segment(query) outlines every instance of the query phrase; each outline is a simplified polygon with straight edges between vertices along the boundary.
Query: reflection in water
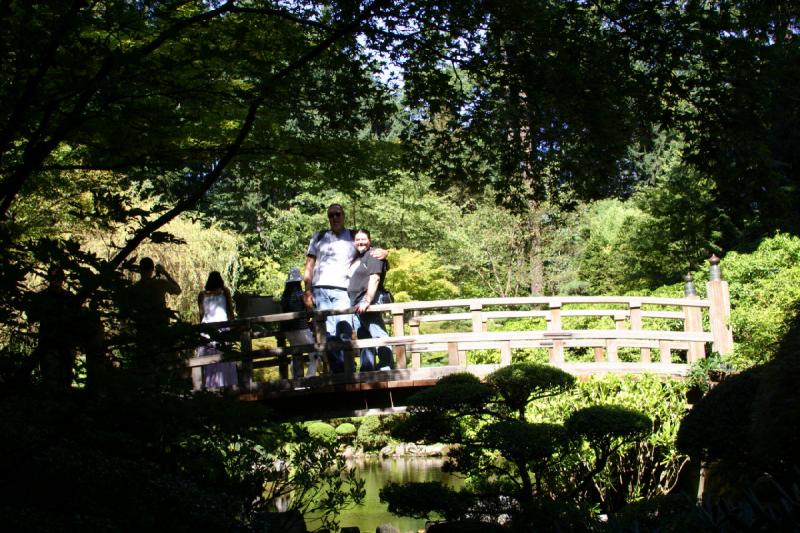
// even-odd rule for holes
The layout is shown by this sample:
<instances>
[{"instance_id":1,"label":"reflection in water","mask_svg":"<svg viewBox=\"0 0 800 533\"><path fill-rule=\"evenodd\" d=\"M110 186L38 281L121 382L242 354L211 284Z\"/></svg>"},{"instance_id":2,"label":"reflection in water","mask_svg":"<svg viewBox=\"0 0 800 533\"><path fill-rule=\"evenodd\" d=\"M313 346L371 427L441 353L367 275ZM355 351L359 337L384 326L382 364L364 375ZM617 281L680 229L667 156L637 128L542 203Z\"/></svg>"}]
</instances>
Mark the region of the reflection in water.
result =
<instances>
[{"instance_id":1,"label":"reflection in water","mask_svg":"<svg viewBox=\"0 0 800 533\"><path fill-rule=\"evenodd\" d=\"M380 524L391 523L403 533L416 532L425 528L425 521L406 517L398 517L388 512L386 504L380 502L378 492L388 482L400 483L405 482L439 481L458 489L463 485L463 479L440 471L444 460L440 458L409 458L383 459L371 458L352 462L352 466L357 469L365 482L366 496L363 504L347 510L340 516L340 526L358 526L362 532L373 532Z\"/></svg>"}]
</instances>

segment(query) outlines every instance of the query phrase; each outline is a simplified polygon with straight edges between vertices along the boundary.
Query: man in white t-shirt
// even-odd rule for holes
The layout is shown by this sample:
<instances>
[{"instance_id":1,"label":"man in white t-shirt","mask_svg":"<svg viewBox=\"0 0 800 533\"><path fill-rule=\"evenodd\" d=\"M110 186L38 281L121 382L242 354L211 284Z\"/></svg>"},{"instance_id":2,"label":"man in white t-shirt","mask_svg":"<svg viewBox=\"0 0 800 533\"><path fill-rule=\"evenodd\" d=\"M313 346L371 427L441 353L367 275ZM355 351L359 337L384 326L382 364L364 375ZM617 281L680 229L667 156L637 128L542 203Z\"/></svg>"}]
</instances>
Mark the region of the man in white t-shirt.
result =
<instances>
[{"instance_id":1,"label":"man in white t-shirt","mask_svg":"<svg viewBox=\"0 0 800 533\"><path fill-rule=\"evenodd\" d=\"M309 245L304 272L304 304L309 309L345 309L351 307L347 291L349 282L348 271L351 263L356 256L356 250L353 241L354 233L344 226L344 209L341 204L335 203L329 206L327 212L331 230L316 232L312 237ZM325 320L328 339L348 341L352 339L352 327L349 315L334 315ZM344 371L344 354L340 349L329 353L329 361L332 372L339 373ZM387 250L373 249L371 253L379 259L385 259L388 254Z\"/></svg>"}]
</instances>

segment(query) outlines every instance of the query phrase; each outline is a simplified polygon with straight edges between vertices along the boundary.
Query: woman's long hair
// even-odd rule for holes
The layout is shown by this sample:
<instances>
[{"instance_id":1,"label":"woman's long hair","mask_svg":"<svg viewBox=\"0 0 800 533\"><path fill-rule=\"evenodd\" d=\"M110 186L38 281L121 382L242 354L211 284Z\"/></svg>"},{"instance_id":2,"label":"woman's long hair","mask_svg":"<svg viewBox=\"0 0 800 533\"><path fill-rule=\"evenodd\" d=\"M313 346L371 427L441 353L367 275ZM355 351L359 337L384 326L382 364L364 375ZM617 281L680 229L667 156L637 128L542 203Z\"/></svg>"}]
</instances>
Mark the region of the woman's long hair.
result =
<instances>
[{"instance_id":1,"label":"woman's long hair","mask_svg":"<svg viewBox=\"0 0 800 533\"><path fill-rule=\"evenodd\" d=\"M221 275L218 271L212 271L209 275L205 285L205 291L211 291L218 290L224 287L224 283L223 279Z\"/></svg>"}]
</instances>

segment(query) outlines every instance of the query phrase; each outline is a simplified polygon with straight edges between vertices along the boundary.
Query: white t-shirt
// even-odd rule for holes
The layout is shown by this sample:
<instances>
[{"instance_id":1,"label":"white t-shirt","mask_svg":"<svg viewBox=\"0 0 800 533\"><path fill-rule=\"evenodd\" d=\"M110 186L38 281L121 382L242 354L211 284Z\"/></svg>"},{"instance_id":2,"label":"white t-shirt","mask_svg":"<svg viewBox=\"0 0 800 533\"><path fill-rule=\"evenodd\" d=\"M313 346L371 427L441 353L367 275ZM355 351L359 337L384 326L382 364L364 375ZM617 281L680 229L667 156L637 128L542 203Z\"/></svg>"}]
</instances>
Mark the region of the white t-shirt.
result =
<instances>
[{"instance_id":1,"label":"white t-shirt","mask_svg":"<svg viewBox=\"0 0 800 533\"><path fill-rule=\"evenodd\" d=\"M334 287L347 289L349 281L348 276L348 270L352 261L356 254L356 250L353 241L353 236L349 229L344 229L338 236L331 230L324 231L320 236L320 232L314 234L311 239L308 250L306 255L316 257L315 266L312 281L312 285L316 287Z\"/></svg>"},{"instance_id":2,"label":"white t-shirt","mask_svg":"<svg viewBox=\"0 0 800 533\"><path fill-rule=\"evenodd\" d=\"M227 309L227 304L226 297L224 293L215 294L211 293L203 292L203 298L202 302L203 306L204 314L201 321L202 323L221 322L229 320Z\"/></svg>"}]
</instances>

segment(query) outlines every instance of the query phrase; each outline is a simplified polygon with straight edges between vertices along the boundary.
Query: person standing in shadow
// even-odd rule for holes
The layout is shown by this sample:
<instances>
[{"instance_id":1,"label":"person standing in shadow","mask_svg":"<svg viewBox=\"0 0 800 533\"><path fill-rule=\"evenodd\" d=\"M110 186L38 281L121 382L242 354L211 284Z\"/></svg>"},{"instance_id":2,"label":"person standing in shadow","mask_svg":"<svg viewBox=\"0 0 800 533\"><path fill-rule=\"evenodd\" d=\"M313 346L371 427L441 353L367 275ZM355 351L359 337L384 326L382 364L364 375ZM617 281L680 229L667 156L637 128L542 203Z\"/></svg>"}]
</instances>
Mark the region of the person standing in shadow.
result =
<instances>
[{"instance_id":1,"label":"person standing in shadow","mask_svg":"<svg viewBox=\"0 0 800 533\"><path fill-rule=\"evenodd\" d=\"M212 270L208 277L203 291L199 292L197 300L200 319L201 324L226 322L234 319L234 311L233 302L230 291L225 285L221 273ZM211 388L238 387L238 380L236 363L223 361L204 366L204 388ZM209 340L206 345L197 349L197 356L210 355L218 355L222 353L217 342ZM220 332L225 331L229 328L221 328ZM209 338L207 334L203 333L204 338Z\"/></svg>"},{"instance_id":2,"label":"person standing in shadow","mask_svg":"<svg viewBox=\"0 0 800 533\"><path fill-rule=\"evenodd\" d=\"M140 280L132 285L129 292L129 311L135 327L135 353L134 366L145 375L152 374L157 385L161 380L159 376L173 363L169 354L175 352L173 339L169 327L173 313L166 305L166 294L177 295L181 294L181 288L163 266L155 264L151 258L145 257L139 262Z\"/></svg>"},{"instance_id":3,"label":"person standing in shadow","mask_svg":"<svg viewBox=\"0 0 800 533\"><path fill-rule=\"evenodd\" d=\"M289 272L281 299L281 307L283 312L291 312L298 313L306 311L303 290L301 286L302 278L299 268L294 267ZM307 318L304 317L285 322L282 327L284 335L291 346L300 345L308 345L316 343ZM321 355L313 351L309 356L309 363L305 377L314 376ZM297 379L303 377L301 357L292 356L292 378Z\"/></svg>"},{"instance_id":4,"label":"person standing in shadow","mask_svg":"<svg viewBox=\"0 0 800 533\"><path fill-rule=\"evenodd\" d=\"M28 321L32 323L39 323L38 342L33 354L30 370L38 363L43 383L49 388L56 390L69 390L73 380L73 369L75 362L77 345L81 336L82 309L79 298L64 287L66 276L61 266L53 265L48 270L48 284L45 289L33 295L26 309Z\"/></svg>"},{"instance_id":5,"label":"person standing in shadow","mask_svg":"<svg viewBox=\"0 0 800 533\"><path fill-rule=\"evenodd\" d=\"M143 257L139 264L140 279L132 287L134 302L140 320L145 321L158 322L168 325L171 313L166 303L166 294L177 295L181 294L181 288L178 284L162 265L157 264L149 257Z\"/></svg>"}]
</instances>

